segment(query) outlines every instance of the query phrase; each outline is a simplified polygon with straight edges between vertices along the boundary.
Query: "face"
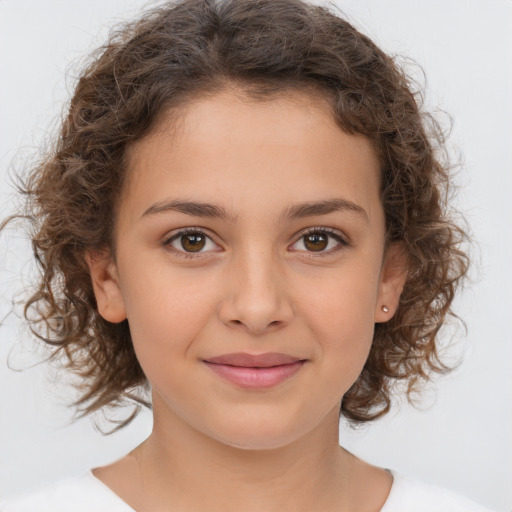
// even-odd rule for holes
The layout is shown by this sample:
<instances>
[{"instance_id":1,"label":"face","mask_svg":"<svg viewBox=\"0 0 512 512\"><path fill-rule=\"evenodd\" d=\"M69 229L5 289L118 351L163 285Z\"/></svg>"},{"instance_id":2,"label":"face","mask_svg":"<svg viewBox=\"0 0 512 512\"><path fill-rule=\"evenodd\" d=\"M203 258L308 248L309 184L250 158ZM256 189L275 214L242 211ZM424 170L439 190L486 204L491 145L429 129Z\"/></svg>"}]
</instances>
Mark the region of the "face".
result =
<instances>
[{"instance_id":1,"label":"face","mask_svg":"<svg viewBox=\"0 0 512 512\"><path fill-rule=\"evenodd\" d=\"M279 447L298 439L327 421L337 421L341 399L360 374L371 346L375 322L389 321L397 304L403 281L403 270L393 246L384 253L385 216L379 197L379 161L368 140L359 135L348 135L338 128L326 103L306 94L256 103L235 92L227 91L188 106L177 131L164 123L150 135L131 147L128 154L128 179L120 201L115 235L116 259L88 257L100 314L113 323L128 319L137 358L152 385L155 421L167 417L231 446L250 448Z\"/></svg>"}]
</instances>

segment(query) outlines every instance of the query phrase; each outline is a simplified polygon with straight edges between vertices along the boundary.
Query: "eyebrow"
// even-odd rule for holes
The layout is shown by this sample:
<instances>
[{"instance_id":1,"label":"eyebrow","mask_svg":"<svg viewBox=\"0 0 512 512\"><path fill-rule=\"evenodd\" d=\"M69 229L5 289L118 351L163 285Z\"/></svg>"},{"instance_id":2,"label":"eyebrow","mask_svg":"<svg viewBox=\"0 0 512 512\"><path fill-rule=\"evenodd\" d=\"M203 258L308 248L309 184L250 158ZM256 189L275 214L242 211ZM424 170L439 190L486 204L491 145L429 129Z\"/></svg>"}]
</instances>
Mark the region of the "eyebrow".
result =
<instances>
[{"instance_id":1,"label":"eyebrow","mask_svg":"<svg viewBox=\"0 0 512 512\"><path fill-rule=\"evenodd\" d=\"M369 218L367 212L359 205L351 201L340 198L334 198L325 200L300 203L291 206L282 211L281 219L291 220L311 216L324 215L336 212L351 212L363 217L367 221ZM210 203L182 200L170 200L156 203L143 212L142 217L172 211L182 213L193 216L207 218L218 218L232 222L236 221L238 216L232 213L220 206Z\"/></svg>"},{"instance_id":2,"label":"eyebrow","mask_svg":"<svg viewBox=\"0 0 512 512\"><path fill-rule=\"evenodd\" d=\"M351 212L363 217L367 222L369 219L367 212L360 205L348 200L340 198L334 198L325 200L300 203L288 207L282 214L282 218L290 219L301 218L310 216L323 215L329 214L335 212Z\"/></svg>"},{"instance_id":3,"label":"eyebrow","mask_svg":"<svg viewBox=\"0 0 512 512\"><path fill-rule=\"evenodd\" d=\"M173 211L197 217L214 218L218 218L232 222L236 222L237 216L232 214L222 207L213 204L194 201L180 200L173 200L169 201L164 201L156 203L143 212L142 217L149 215L158 214L164 212Z\"/></svg>"}]
</instances>

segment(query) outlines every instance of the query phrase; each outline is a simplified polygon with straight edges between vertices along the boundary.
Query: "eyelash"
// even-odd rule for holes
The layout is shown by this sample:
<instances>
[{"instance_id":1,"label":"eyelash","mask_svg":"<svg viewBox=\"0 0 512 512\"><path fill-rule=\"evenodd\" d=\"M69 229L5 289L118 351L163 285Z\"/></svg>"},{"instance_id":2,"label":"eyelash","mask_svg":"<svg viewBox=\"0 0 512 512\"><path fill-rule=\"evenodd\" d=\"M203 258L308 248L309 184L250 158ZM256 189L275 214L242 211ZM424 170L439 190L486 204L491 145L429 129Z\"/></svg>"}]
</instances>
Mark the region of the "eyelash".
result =
<instances>
[{"instance_id":1,"label":"eyelash","mask_svg":"<svg viewBox=\"0 0 512 512\"><path fill-rule=\"evenodd\" d=\"M350 245L346 238L338 231L331 228L323 227L313 227L301 232L297 240L292 245L296 244L305 237L312 234L326 234L330 238L334 239L339 244L336 246L326 251L303 251L306 253L303 255L309 258L314 258L331 255L331 254L349 246Z\"/></svg>"},{"instance_id":2,"label":"eyelash","mask_svg":"<svg viewBox=\"0 0 512 512\"><path fill-rule=\"evenodd\" d=\"M303 251L307 257L314 258L325 256L337 251L344 247L348 247L350 244L338 231L331 228L323 227L312 227L300 233L297 239L292 245L296 244L306 236L313 234L326 234L331 238L338 242L337 246L326 251ZM171 247L171 243L188 234L201 234L214 243L213 239L201 228L185 228L174 234L163 241L163 246L174 253L184 258L202 258L207 257L205 252L189 252Z\"/></svg>"},{"instance_id":3,"label":"eyelash","mask_svg":"<svg viewBox=\"0 0 512 512\"><path fill-rule=\"evenodd\" d=\"M181 257L190 259L207 257L204 252L188 252L183 250L179 250L172 247L171 244L173 241L178 240L183 236L190 234L199 234L212 241L212 237L207 234L203 229L191 227L189 228L183 229L163 241L163 245L170 251L180 256Z\"/></svg>"}]
</instances>

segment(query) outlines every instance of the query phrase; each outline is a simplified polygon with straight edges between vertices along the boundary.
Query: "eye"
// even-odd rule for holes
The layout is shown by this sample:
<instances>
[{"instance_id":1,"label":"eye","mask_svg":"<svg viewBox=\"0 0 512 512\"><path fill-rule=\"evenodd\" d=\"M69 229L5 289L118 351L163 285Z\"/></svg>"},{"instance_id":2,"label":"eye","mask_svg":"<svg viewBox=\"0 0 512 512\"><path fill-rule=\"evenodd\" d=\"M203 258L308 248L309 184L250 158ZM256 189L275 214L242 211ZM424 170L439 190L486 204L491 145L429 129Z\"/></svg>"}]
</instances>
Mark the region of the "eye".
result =
<instances>
[{"instance_id":1,"label":"eye","mask_svg":"<svg viewBox=\"0 0 512 512\"><path fill-rule=\"evenodd\" d=\"M180 253L189 253L183 255L193 255L193 253L203 253L213 251L218 251L218 245L207 235L202 231L194 228L180 231L164 241L164 245L174 251Z\"/></svg>"},{"instance_id":2,"label":"eye","mask_svg":"<svg viewBox=\"0 0 512 512\"><path fill-rule=\"evenodd\" d=\"M340 233L328 228L311 228L305 233L303 233L299 240L291 246L292 250L311 252L323 253L336 251L336 250L349 245Z\"/></svg>"}]
</instances>

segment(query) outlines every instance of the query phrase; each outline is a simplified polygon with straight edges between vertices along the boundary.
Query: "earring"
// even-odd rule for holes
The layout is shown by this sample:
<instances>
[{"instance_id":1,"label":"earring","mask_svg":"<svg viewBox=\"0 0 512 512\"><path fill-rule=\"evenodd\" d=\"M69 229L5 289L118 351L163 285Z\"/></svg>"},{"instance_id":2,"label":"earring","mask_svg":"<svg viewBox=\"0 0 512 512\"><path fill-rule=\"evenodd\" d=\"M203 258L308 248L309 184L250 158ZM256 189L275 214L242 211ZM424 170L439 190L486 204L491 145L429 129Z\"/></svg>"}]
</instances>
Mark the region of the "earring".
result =
<instances>
[{"instance_id":1,"label":"earring","mask_svg":"<svg viewBox=\"0 0 512 512\"><path fill-rule=\"evenodd\" d=\"M389 308L385 305L382 306L382 311L386 313L390 312L389 311Z\"/></svg>"}]
</instances>

